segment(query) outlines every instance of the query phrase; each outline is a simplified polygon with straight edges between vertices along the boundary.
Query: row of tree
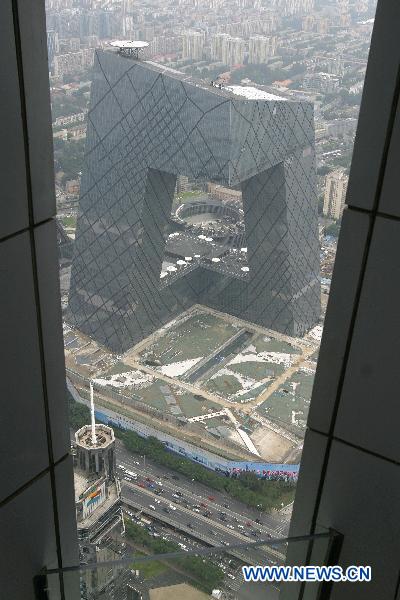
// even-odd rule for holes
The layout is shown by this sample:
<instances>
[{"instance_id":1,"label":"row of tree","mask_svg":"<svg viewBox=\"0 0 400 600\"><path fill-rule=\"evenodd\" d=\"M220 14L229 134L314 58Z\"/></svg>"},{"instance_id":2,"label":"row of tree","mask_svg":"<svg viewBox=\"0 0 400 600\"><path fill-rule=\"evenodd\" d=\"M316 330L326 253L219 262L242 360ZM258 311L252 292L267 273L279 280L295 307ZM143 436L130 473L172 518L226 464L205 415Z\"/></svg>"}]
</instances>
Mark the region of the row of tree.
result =
<instances>
[{"instance_id":1,"label":"row of tree","mask_svg":"<svg viewBox=\"0 0 400 600\"><path fill-rule=\"evenodd\" d=\"M159 464L206 485L216 490L224 493L252 507L268 512L292 501L294 497L295 487L294 482L274 481L261 479L252 472L243 472L236 477L228 477L211 470L186 458L166 450L165 445L154 437L144 438L131 431L126 431L121 436L126 448L132 452L143 455L144 454Z\"/></svg>"},{"instance_id":2,"label":"row of tree","mask_svg":"<svg viewBox=\"0 0 400 600\"><path fill-rule=\"evenodd\" d=\"M171 559L169 562L173 564L193 578L195 585L210 594L213 589L217 589L221 586L224 576L223 570L207 559L203 559L198 556L189 556L184 558ZM128 538L132 539L134 543L149 550L154 554L164 554L172 552L181 552L181 548L176 543L160 538L153 538L144 528L137 525L128 519L126 522L126 534Z\"/></svg>"}]
</instances>

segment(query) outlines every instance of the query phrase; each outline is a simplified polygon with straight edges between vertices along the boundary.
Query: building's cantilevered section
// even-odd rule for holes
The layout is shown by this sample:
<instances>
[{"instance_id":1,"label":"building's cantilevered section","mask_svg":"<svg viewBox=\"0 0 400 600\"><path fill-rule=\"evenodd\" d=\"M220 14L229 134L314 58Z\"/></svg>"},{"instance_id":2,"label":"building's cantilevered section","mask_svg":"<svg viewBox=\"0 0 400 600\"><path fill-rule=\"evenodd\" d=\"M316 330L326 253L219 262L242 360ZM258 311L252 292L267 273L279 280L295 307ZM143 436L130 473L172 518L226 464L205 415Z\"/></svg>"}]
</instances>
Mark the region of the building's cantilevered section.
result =
<instances>
[{"instance_id":1,"label":"building's cantilevered section","mask_svg":"<svg viewBox=\"0 0 400 600\"><path fill-rule=\"evenodd\" d=\"M84 332L115 351L122 352L195 303L200 303L290 335L301 335L318 322L320 312L319 258L315 172L313 108L309 103L291 101L250 88L235 87L219 89L148 61L133 60L111 51L97 51L88 123L85 165L83 172L69 302L69 319ZM172 230L170 215L177 174L242 189L248 268L236 270L231 261L197 259L167 277L160 278L166 241Z\"/></svg>"}]
</instances>

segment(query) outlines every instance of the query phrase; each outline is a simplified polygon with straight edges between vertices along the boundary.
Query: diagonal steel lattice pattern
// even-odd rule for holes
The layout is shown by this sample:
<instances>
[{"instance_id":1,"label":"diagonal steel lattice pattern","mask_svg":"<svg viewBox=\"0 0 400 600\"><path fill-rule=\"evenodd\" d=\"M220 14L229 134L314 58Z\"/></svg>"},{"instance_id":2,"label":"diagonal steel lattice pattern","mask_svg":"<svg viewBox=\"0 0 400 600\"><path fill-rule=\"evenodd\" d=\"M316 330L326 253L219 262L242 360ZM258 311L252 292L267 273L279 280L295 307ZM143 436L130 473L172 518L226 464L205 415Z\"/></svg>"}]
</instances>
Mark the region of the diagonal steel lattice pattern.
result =
<instances>
[{"instance_id":1,"label":"diagonal steel lattice pattern","mask_svg":"<svg viewBox=\"0 0 400 600\"><path fill-rule=\"evenodd\" d=\"M83 174L69 297L68 318L73 325L116 352L123 352L195 303L200 303L289 335L301 336L319 321L320 309L319 248L315 169L313 108L311 104L277 99L250 99L191 80L182 74L152 63L128 59L108 51L97 51L92 87ZM160 281L160 275L166 243L172 227L170 216L177 174L242 189L249 272L244 273L221 260L218 264L199 260Z\"/></svg>"}]
</instances>

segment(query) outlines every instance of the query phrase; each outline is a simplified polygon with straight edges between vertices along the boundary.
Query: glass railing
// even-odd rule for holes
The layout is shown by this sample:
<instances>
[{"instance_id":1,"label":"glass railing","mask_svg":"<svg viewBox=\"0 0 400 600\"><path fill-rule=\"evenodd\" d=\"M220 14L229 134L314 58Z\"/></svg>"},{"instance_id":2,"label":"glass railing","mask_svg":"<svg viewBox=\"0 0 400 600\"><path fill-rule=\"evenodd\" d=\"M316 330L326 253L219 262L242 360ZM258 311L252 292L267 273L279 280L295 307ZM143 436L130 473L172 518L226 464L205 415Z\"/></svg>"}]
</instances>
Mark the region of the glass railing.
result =
<instances>
[{"instance_id":1,"label":"glass railing","mask_svg":"<svg viewBox=\"0 0 400 600\"><path fill-rule=\"evenodd\" d=\"M334 564L342 536L334 531L320 531L316 534L285 538L274 538L209 547L202 545L196 540L180 534L165 536L154 527L141 526L132 522L123 536L103 539L100 545L93 544L81 545L82 564L61 569L44 569L35 579L36 599L41 600L55 600L63 597L68 600L200 600L212 597L222 600L244 599L249 600L278 600L309 598L324 600L329 597L329 588L327 583L290 583L245 581L244 566L259 566L278 567L287 564L306 565L325 565ZM60 595L60 578L65 595Z\"/></svg>"}]
</instances>

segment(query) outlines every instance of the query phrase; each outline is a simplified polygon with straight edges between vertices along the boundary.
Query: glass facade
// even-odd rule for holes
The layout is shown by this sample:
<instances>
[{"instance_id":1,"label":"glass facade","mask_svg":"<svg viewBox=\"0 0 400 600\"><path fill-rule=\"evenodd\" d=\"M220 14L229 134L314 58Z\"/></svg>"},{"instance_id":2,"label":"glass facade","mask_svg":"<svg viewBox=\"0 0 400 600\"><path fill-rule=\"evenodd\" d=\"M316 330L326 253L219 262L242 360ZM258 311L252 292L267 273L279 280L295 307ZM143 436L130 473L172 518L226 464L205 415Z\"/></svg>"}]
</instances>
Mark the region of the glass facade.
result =
<instances>
[{"instance_id":1,"label":"glass facade","mask_svg":"<svg viewBox=\"0 0 400 600\"><path fill-rule=\"evenodd\" d=\"M270 94L252 95L252 88L244 88L246 96L239 96L234 88L221 88L188 79L185 75L151 62L129 59L111 51L97 51L88 120L87 139L69 297L68 318L71 324L115 352L123 352L193 305L201 304L288 335L301 336L318 323L320 308L318 221L316 194L313 107L311 103L290 101ZM216 261L199 257L160 279L166 243L175 226L171 221L171 209L177 177L181 174L242 190L248 268L243 269L232 253L214 243L220 258Z\"/></svg>"}]
</instances>

